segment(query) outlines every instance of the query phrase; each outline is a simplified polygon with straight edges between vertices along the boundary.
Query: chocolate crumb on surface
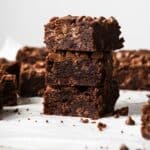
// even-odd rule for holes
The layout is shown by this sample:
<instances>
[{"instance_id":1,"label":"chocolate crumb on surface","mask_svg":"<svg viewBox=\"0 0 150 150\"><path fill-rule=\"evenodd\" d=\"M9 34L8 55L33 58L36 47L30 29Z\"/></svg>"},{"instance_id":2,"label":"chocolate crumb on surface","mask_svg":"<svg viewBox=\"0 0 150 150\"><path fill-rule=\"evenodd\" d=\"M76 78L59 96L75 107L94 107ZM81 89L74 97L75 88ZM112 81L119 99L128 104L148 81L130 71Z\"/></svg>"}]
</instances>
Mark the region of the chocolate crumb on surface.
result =
<instances>
[{"instance_id":1,"label":"chocolate crumb on surface","mask_svg":"<svg viewBox=\"0 0 150 150\"><path fill-rule=\"evenodd\" d=\"M62 123L63 123L63 120L59 121Z\"/></svg>"},{"instance_id":2,"label":"chocolate crumb on surface","mask_svg":"<svg viewBox=\"0 0 150 150\"><path fill-rule=\"evenodd\" d=\"M87 119L82 118L79 120L83 123L89 123L89 120Z\"/></svg>"},{"instance_id":3,"label":"chocolate crumb on surface","mask_svg":"<svg viewBox=\"0 0 150 150\"><path fill-rule=\"evenodd\" d=\"M107 127L107 125L101 122L99 122L97 126L100 131L104 131L102 130Z\"/></svg>"},{"instance_id":4,"label":"chocolate crumb on surface","mask_svg":"<svg viewBox=\"0 0 150 150\"><path fill-rule=\"evenodd\" d=\"M127 107L122 107L122 108L115 110L114 115L125 116L127 116L129 112L129 108Z\"/></svg>"},{"instance_id":5,"label":"chocolate crumb on surface","mask_svg":"<svg viewBox=\"0 0 150 150\"><path fill-rule=\"evenodd\" d=\"M124 144L123 143L120 147L120 150L129 150L129 148Z\"/></svg>"},{"instance_id":6,"label":"chocolate crumb on surface","mask_svg":"<svg viewBox=\"0 0 150 150\"><path fill-rule=\"evenodd\" d=\"M122 135L124 132L122 129L121 131Z\"/></svg>"},{"instance_id":7,"label":"chocolate crumb on surface","mask_svg":"<svg viewBox=\"0 0 150 150\"><path fill-rule=\"evenodd\" d=\"M19 111L18 107L17 109L14 110L14 113L18 113Z\"/></svg>"},{"instance_id":8,"label":"chocolate crumb on surface","mask_svg":"<svg viewBox=\"0 0 150 150\"><path fill-rule=\"evenodd\" d=\"M27 108L26 111L29 111L29 108Z\"/></svg>"},{"instance_id":9,"label":"chocolate crumb on surface","mask_svg":"<svg viewBox=\"0 0 150 150\"><path fill-rule=\"evenodd\" d=\"M135 121L133 120L131 116L128 116L127 120L124 122L128 125L135 125Z\"/></svg>"},{"instance_id":10,"label":"chocolate crumb on surface","mask_svg":"<svg viewBox=\"0 0 150 150\"><path fill-rule=\"evenodd\" d=\"M90 123L94 124L97 122L93 121Z\"/></svg>"},{"instance_id":11,"label":"chocolate crumb on surface","mask_svg":"<svg viewBox=\"0 0 150 150\"><path fill-rule=\"evenodd\" d=\"M47 121L46 119L46 123L49 123L48 119Z\"/></svg>"},{"instance_id":12,"label":"chocolate crumb on surface","mask_svg":"<svg viewBox=\"0 0 150 150\"><path fill-rule=\"evenodd\" d=\"M29 117L28 120L31 120Z\"/></svg>"}]
</instances>

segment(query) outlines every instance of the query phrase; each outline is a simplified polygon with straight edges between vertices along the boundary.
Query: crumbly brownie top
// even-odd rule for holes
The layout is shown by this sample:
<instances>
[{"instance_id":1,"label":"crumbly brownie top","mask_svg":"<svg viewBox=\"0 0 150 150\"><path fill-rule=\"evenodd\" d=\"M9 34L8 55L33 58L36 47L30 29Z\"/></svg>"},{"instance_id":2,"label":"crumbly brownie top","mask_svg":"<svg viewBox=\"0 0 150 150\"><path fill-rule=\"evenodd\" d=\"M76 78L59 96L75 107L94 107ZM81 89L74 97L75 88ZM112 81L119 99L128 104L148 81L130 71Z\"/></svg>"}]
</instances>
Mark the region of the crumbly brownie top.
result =
<instances>
[{"instance_id":1,"label":"crumbly brownie top","mask_svg":"<svg viewBox=\"0 0 150 150\"><path fill-rule=\"evenodd\" d=\"M113 50L118 49L122 47L124 42L123 38L120 38L121 30L120 32L120 27L117 21L114 17L111 17L107 19L103 17L95 18L97 17L83 16L75 16L67 15L69 16L61 17L55 17L51 19L50 20L46 26L45 24L45 41L44 41L49 49L64 50L66 49L74 51L100 51L105 49L106 50Z\"/></svg>"},{"instance_id":2,"label":"crumbly brownie top","mask_svg":"<svg viewBox=\"0 0 150 150\"><path fill-rule=\"evenodd\" d=\"M118 51L113 53L113 56L114 66L120 66L118 67L116 68L119 69L127 67L133 68L140 67L150 67L150 50L124 50L122 51Z\"/></svg>"},{"instance_id":3,"label":"crumbly brownie top","mask_svg":"<svg viewBox=\"0 0 150 150\"><path fill-rule=\"evenodd\" d=\"M16 60L20 61L18 62L31 63L35 63L37 61L44 61L46 56L47 56L48 52L48 50L44 47L32 47L26 46L22 48L18 51L16 58Z\"/></svg>"}]
</instances>

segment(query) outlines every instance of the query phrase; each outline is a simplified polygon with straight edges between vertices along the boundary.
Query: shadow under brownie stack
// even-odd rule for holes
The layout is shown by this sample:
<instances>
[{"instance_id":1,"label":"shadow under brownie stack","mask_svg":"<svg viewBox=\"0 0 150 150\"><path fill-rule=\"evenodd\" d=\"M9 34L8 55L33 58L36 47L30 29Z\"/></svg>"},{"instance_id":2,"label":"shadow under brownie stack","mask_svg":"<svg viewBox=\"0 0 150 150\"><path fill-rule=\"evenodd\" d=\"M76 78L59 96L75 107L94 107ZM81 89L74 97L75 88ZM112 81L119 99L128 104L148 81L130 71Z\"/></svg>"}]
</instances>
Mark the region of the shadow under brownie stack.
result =
<instances>
[{"instance_id":1,"label":"shadow under brownie stack","mask_svg":"<svg viewBox=\"0 0 150 150\"><path fill-rule=\"evenodd\" d=\"M51 19L47 25L45 25L45 40L46 48L50 51L46 59L46 89L44 95L44 113L47 114L59 115L88 117L96 119L105 115L105 114L113 112L115 103L119 95L118 85L112 78L112 50L118 49L123 46L123 38L120 38L120 27L117 21L112 17L106 20L104 17L96 18L89 17L83 16L81 17L73 16L60 17L62 18L55 17Z\"/></svg>"}]
</instances>

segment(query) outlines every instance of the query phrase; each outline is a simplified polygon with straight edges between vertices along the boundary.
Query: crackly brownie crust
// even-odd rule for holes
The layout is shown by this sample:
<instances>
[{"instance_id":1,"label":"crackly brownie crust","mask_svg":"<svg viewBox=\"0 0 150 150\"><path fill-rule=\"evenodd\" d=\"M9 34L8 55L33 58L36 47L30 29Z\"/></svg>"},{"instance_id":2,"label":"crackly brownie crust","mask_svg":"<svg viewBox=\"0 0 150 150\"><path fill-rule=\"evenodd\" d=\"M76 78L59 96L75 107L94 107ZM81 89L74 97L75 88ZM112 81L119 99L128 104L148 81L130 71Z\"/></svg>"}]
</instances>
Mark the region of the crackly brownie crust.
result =
<instances>
[{"instance_id":1,"label":"crackly brownie crust","mask_svg":"<svg viewBox=\"0 0 150 150\"><path fill-rule=\"evenodd\" d=\"M149 101L143 105L142 110L142 115L141 119L142 123L141 132L143 137L150 140L150 101Z\"/></svg>"},{"instance_id":2,"label":"crackly brownie crust","mask_svg":"<svg viewBox=\"0 0 150 150\"><path fill-rule=\"evenodd\" d=\"M122 47L123 45L123 38L120 38L121 30L120 32L120 27L116 19L112 17L108 19L107 19L103 17L95 18L97 17L91 18L93 17L84 16L78 17L80 16L72 16L68 15L70 16L60 17L55 17L50 20L45 26L45 41L44 41L46 45L49 50L58 50L79 51L84 51L88 52L99 51L108 51L118 49Z\"/></svg>"},{"instance_id":3,"label":"crackly brownie crust","mask_svg":"<svg viewBox=\"0 0 150 150\"><path fill-rule=\"evenodd\" d=\"M115 103L119 95L118 88L116 89L117 86L113 86L116 88L113 88L111 84L111 89L109 89L110 87L105 88L91 87L69 87L57 86L53 87L51 86L47 86L44 96L44 112L45 114L56 115L75 116L85 117L89 117L95 119L97 119L103 116L111 111L113 111Z\"/></svg>"},{"instance_id":4,"label":"crackly brownie crust","mask_svg":"<svg viewBox=\"0 0 150 150\"><path fill-rule=\"evenodd\" d=\"M45 62L41 61L38 61L34 64L30 64L22 63L21 66L19 85L20 92L20 96L25 97L39 96L43 95L45 84Z\"/></svg>"},{"instance_id":5,"label":"crackly brownie crust","mask_svg":"<svg viewBox=\"0 0 150 150\"><path fill-rule=\"evenodd\" d=\"M61 52L60 51L58 52L50 52L46 60L46 85L52 85L71 86L101 86L103 85L106 78L108 79L106 80L111 80L112 74L112 64L111 53L106 54L94 52L95 53L71 52L65 51Z\"/></svg>"},{"instance_id":6,"label":"crackly brownie crust","mask_svg":"<svg viewBox=\"0 0 150 150\"><path fill-rule=\"evenodd\" d=\"M125 50L123 51L114 52L113 55L113 68L114 68L113 72L113 76L117 79L118 79L119 85L121 89L125 89L142 90L150 90L150 51L148 50L138 50L140 51L132 50Z\"/></svg>"},{"instance_id":7,"label":"crackly brownie crust","mask_svg":"<svg viewBox=\"0 0 150 150\"><path fill-rule=\"evenodd\" d=\"M16 76L11 74L9 74L3 71L0 71L0 80L1 92L1 96L3 103L4 106L12 106L17 105L17 87Z\"/></svg>"},{"instance_id":8,"label":"crackly brownie crust","mask_svg":"<svg viewBox=\"0 0 150 150\"><path fill-rule=\"evenodd\" d=\"M45 59L48 53L48 50L46 48L42 47L34 47L26 46L22 48L18 51L18 52L16 56L16 60L21 63L28 63L33 64L37 62L38 61L45 61Z\"/></svg>"}]
</instances>

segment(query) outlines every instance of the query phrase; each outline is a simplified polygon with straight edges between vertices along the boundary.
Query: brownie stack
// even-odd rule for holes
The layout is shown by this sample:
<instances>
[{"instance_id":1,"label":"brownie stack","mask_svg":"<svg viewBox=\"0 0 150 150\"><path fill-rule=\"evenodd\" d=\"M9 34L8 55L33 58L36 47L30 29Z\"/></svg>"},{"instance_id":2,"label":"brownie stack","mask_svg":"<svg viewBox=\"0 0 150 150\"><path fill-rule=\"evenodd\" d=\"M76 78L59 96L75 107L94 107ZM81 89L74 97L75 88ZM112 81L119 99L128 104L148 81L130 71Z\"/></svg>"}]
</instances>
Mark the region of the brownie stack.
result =
<instances>
[{"instance_id":1,"label":"brownie stack","mask_svg":"<svg viewBox=\"0 0 150 150\"><path fill-rule=\"evenodd\" d=\"M72 16L60 17L62 18L55 17L51 19L47 25L45 25L45 40L46 46L49 51L46 61L46 89L44 95L44 113L48 114L78 116L88 117L96 119L105 115L105 114L113 112L115 103L119 95L117 83L113 80L112 75L112 50L118 49L123 46L123 40L120 36L120 27L117 21L112 17L108 19L103 17L97 18L83 16L82 17Z\"/></svg>"},{"instance_id":2,"label":"brownie stack","mask_svg":"<svg viewBox=\"0 0 150 150\"><path fill-rule=\"evenodd\" d=\"M1 105L3 104L5 106L10 106L17 105L17 88L19 73L19 68L20 68L18 63L15 61L10 61L4 58L0 58L0 100Z\"/></svg>"}]
</instances>

